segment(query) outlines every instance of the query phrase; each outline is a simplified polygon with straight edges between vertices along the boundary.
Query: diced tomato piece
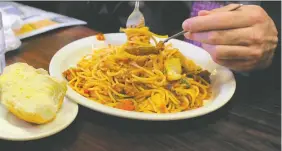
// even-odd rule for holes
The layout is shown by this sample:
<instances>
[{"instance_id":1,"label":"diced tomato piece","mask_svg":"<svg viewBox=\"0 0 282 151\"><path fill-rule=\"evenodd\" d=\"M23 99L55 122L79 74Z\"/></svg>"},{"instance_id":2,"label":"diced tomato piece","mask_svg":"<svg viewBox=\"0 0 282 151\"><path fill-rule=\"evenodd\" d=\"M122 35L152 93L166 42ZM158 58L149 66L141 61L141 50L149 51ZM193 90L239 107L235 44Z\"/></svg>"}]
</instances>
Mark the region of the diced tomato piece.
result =
<instances>
[{"instance_id":1,"label":"diced tomato piece","mask_svg":"<svg viewBox=\"0 0 282 151\"><path fill-rule=\"evenodd\" d=\"M160 107L161 114L162 113L166 113L166 107L163 103Z\"/></svg>"},{"instance_id":2,"label":"diced tomato piece","mask_svg":"<svg viewBox=\"0 0 282 151\"><path fill-rule=\"evenodd\" d=\"M135 107L132 101L128 100L122 100L121 102L116 105L116 109L117 108L125 110L131 111L135 110Z\"/></svg>"},{"instance_id":3,"label":"diced tomato piece","mask_svg":"<svg viewBox=\"0 0 282 151\"><path fill-rule=\"evenodd\" d=\"M98 33L96 36L97 40L103 41L104 39L105 41L105 38L103 34L102 33Z\"/></svg>"},{"instance_id":4,"label":"diced tomato piece","mask_svg":"<svg viewBox=\"0 0 282 151\"><path fill-rule=\"evenodd\" d=\"M85 94L89 94L91 92L89 90L85 89L84 92Z\"/></svg>"}]
</instances>

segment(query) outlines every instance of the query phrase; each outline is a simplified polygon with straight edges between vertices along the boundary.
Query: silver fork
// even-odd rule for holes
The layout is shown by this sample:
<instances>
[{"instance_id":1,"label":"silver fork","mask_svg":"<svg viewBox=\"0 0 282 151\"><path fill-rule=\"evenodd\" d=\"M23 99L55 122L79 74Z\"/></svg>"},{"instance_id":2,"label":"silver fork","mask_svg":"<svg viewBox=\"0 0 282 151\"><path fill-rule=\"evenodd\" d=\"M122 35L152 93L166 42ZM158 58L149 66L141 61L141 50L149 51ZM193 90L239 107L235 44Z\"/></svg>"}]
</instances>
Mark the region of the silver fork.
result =
<instances>
[{"instance_id":1,"label":"silver fork","mask_svg":"<svg viewBox=\"0 0 282 151\"><path fill-rule=\"evenodd\" d=\"M126 23L126 27L129 28L143 27L145 26L145 22L144 15L140 12L139 7L139 1L136 1L135 3L135 7L133 11L129 16Z\"/></svg>"}]
</instances>

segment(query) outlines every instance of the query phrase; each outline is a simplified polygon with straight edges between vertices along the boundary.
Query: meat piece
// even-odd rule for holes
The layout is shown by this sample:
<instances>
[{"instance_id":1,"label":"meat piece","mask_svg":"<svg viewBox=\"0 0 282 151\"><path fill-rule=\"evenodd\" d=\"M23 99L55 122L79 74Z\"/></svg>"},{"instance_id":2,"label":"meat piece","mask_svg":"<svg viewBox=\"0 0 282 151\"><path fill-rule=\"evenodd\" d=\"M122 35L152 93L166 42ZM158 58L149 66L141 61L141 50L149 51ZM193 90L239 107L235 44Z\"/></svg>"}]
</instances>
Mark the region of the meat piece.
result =
<instances>
[{"instance_id":1,"label":"meat piece","mask_svg":"<svg viewBox=\"0 0 282 151\"><path fill-rule=\"evenodd\" d=\"M124 90L126 95L131 96L135 96L139 91L132 86L128 85L124 88Z\"/></svg>"},{"instance_id":2,"label":"meat piece","mask_svg":"<svg viewBox=\"0 0 282 151\"><path fill-rule=\"evenodd\" d=\"M209 71L205 70L204 70L199 73L198 74L199 76L209 83L211 82L210 76L211 74Z\"/></svg>"},{"instance_id":3,"label":"meat piece","mask_svg":"<svg viewBox=\"0 0 282 151\"><path fill-rule=\"evenodd\" d=\"M70 81L74 78L69 70L67 70L63 72L63 76L69 81Z\"/></svg>"},{"instance_id":4,"label":"meat piece","mask_svg":"<svg viewBox=\"0 0 282 151\"><path fill-rule=\"evenodd\" d=\"M128 46L130 47L125 47L125 51L130 54L138 56L141 56L153 54L159 54L159 50L156 47L152 46L141 46L143 47L135 46Z\"/></svg>"}]
</instances>

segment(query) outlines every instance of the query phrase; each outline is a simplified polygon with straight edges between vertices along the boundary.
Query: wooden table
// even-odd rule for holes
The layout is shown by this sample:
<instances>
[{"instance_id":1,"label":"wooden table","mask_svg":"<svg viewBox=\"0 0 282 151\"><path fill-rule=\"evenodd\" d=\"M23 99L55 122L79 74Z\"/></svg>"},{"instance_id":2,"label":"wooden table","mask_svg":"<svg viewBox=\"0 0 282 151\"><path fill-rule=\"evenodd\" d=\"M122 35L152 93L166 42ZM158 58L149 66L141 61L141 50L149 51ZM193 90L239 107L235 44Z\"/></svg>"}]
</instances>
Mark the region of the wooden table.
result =
<instances>
[{"instance_id":1,"label":"wooden table","mask_svg":"<svg viewBox=\"0 0 282 151\"><path fill-rule=\"evenodd\" d=\"M263 85L264 89L260 84L252 84L248 78L244 77L236 76L237 84L237 88L235 94L229 103L222 108L208 115L193 119L169 122L155 122L128 120L102 114L80 106L78 117L68 128L57 134L50 137L39 140L26 142L18 142L0 141L0 151L85 151L276 151L280 150L281 142L280 133L281 135L281 113L280 115L281 105L280 88L277 89L270 85ZM56 30L48 33L24 40L22 46L19 50L6 54L8 64L20 61L25 62L37 68L42 67L48 70L49 63L55 52L65 45L78 39L95 34L97 32L82 26L73 27Z\"/></svg>"}]
</instances>

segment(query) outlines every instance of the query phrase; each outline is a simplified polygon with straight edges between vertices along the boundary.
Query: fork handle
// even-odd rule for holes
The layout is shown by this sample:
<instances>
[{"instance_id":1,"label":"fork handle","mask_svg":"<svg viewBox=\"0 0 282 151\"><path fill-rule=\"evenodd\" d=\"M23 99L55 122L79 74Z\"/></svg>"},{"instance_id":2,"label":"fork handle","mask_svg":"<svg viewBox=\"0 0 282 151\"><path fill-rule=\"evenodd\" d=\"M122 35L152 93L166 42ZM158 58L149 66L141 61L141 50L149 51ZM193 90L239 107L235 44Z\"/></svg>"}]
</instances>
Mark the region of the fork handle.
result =
<instances>
[{"instance_id":1,"label":"fork handle","mask_svg":"<svg viewBox=\"0 0 282 151\"><path fill-rule=\"evenodd\" d=\"M135 9L139 9L139 1L136 1L135 4Z\"/></svg>"},{"instance_id":2,"label":"fork handle","mask_svg":"<svg viewBox=\"0 0 282 151\"><path fill-rule=\"evenodd\" d=\"M168 41L169 41L169 40L184 34L189 31L184 31L184 30L176 34L171 36L163 41L164 43Z\"/></svg>"}]
</instances>

